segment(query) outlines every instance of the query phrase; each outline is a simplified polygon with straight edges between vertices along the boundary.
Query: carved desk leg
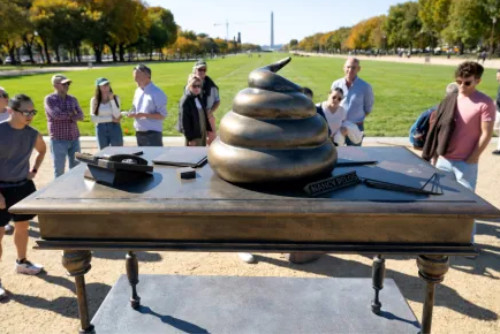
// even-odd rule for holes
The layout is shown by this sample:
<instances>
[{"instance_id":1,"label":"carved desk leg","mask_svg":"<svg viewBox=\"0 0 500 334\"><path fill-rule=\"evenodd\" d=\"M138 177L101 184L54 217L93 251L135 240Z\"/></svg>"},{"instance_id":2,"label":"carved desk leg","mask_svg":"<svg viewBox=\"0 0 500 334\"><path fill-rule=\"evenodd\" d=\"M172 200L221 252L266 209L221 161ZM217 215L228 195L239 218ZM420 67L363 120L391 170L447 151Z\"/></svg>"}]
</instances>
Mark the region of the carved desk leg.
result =
<instances>
[{"instance_id":1,"label":"carved desk leg","mask_svg":"<svg viewBox=\"0 0 500 334\"><path fill-rule=\"evenodd\" d=\"M439 255L420 255L417 259L417 264L419 271L419 276L425 280L427 284L426 287L426 293L423 307L422 324L422 329L421 333L426 334L430 334L431 332L432 317L434 302L435 285L443 281L445 275L449 267L449 260L447 256Z\"/></svg>"},{"instance_id":2,"label":"carved desk leg","mask_svg":"<svg viewBox=\"0 0 500 334\"><path fill-rule=\"evenodd\" d=\"M132 289L132 293L130 301L132 309L138 309L140 305L140 298L137 293L136 287L139 282L138 275L138 261L136 256L133 251L129 251L126 256L126 266L127 276Z\"/></svg>"},{"instance_id":3,"label":"carved desk leg","mask_svg":"<svg viewBox=\"0 0 500 334\"><path fill-rule=\"evenodd\" d=\"M78 309L81 323L81 328L79 331L80 334L89 334L94 333L94 326L90 323L90 319L88 309L84 274L85 275L91 268L91 252L87 250L64 250L63 252L62 263L69 275L75 277L75 282L78 305Z\"/></svg>"},{"instance_id":4,"label":"carved desk leg","mask_svg":"<svg viewBox=\"0 0 500 334\"><path fill-rule=\"evenodd\" d=\"M381 308L381 304L379 298L379 293L383 288L383 284L385 276L385 259L380 255L376 255L373 260L372 271L372 276L373 288L375 292L371 305L372 312L376 314L380 314Z\"/></svg>"}]
</instances>

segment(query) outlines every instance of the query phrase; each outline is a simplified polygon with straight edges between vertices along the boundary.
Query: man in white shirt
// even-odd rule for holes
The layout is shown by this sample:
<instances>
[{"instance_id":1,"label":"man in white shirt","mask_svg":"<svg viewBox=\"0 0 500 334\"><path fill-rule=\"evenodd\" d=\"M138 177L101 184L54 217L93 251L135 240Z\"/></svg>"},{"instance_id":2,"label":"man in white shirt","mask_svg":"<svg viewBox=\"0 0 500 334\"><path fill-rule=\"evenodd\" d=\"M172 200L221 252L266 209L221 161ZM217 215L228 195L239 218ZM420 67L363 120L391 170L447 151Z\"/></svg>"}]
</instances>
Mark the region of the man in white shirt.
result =
<instances>
[{"instance_id":1,"label":"man in white shirt","mask_svg":"<svg viewBox=\"0 0 500 334\"><path fill-rule=\"evenodd\" d=\"M167 101L167 95L151 81L151 69L145 65L141 64L134 68L133 75L138 87L135 91L132 110L127 116L134 119L134 125L138 146L163 146L162 139L163 121L167 115L167 111L166 107Z\"/></svg>"}]
</instances>

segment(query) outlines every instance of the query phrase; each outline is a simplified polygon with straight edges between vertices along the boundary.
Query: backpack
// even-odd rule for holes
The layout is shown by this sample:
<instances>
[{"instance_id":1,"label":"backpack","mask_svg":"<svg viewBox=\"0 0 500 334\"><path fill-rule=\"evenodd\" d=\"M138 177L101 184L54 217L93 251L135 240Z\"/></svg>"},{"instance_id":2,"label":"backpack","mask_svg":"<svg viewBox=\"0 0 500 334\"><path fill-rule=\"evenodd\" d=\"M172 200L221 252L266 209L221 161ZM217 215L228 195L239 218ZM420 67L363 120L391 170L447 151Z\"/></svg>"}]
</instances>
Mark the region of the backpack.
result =
<instances>
[{"instance_id":1,"label":"backpack","mask_svg":"<svg viewBox=\"0 0 500 334\"><path fill-rule=\"evenodd\" d=\"M418 117L411 127L409 133L409 140L412 145L416 149L422 150L424 146L427 135L429 131L430 125L431 116L433 112L437 110L436 106L428 109L419 115Z\"/></svg>"}]
</instances>

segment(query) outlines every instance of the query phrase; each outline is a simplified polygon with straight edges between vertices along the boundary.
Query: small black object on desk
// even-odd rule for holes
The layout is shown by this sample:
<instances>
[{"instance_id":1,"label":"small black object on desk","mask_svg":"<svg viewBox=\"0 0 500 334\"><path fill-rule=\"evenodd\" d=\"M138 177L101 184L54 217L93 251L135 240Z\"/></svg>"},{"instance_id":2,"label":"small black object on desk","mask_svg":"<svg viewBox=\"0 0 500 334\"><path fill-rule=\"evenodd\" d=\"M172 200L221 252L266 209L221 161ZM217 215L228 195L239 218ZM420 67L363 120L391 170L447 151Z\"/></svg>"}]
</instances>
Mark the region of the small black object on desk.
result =
<instances>
[{"instance_id":1,"label":"small black object on desk","mask_svg":"<svg viewBox=\"0 0 500 334\"><path fill-rule=\"evenodd\" d=\"M183 168L179 168L176 170L177 174L177 176L181 179L195 179L196 177L196 170L190 167L187 167Z\"/></svg>"}]
</instances>

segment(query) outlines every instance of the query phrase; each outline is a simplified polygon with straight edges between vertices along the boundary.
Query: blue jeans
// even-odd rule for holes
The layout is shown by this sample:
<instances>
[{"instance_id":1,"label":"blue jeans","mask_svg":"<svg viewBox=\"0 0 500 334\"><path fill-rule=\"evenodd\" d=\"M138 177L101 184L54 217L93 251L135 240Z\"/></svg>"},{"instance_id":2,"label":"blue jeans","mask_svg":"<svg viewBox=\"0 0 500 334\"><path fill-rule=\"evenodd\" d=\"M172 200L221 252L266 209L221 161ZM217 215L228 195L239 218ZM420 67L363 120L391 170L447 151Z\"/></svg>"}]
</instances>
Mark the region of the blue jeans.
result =
<instances>
[{"instance_id":1,"label":"blue jeans","mask_svg":"<svg viewBox=\"0 0 500 334\"><path fill-rule=\"evenodd\" d=\"M345 140L346 146L362 146L362 139L361 142L356 144L357 143L354 143L346 136ZM360 131L364 131L364 123L355 123ZM364 139L364 135L363 133L363 137Z\"/></svg>"},{"instance_id":2,"label":"blue jeans","mask_svg":"<svg viewBox=\"0 0 500 334\"><path fill-rule=\"evenodd\" d=\"M138 146L163 146L162 137L162 133L157 131L137 131L136 133L136 137Z\"/></svg>"},{"instance_id":3,"label":"blue jeans","mask_svg":"<svg viewBox=\"0 0 500 334\"><path fill-rule=\"evenodd\" d=\"M122 131L121 127L119 123L111 122L107 122L105 123L100 123L96 125L96 131L98 146L100 150L108 146L123 146L123 138Z\"/></svg>"},{"instance_id":4,"label":"blue jeans","mask_svg":"<svg viewBox=\"0 0 500 334\"><path fill-rule=\"evenodd\" d=\"M53 160L54 172L55 178L56 178L64 173L66 160L66 156L68 156L69 164L70 169L74 167L80 163L75 159L75 153L80 151L80 144L79 139L73 140L61 140L51 139L50 143L50 147Z\"/></svg>"},{"instance_id":5,"label":"blue jeans","mask_svg":"<svg viewBox=\"0 0 500 334\"><path fill-rule=\"evenodd\" d=\"M436 168L446 172L452 173L456 181L472 191L475 191L477 181L478 171L478 164L470 164L464 161L455 161L446 159L441 156L437 159Z\"/></svg>"},{"instance_id":6,"label":"blue jeans","mask_svg":"<svg viewBox=\"0 0 500 334\"><path fill-rule=\"evenodd\" d=\"M470 164L464 161L455 161L446 159L440 155L436 163L436 168L441 170L452 174L458 183L462 185L472 191L475 191L476 186L477 182L478 172L478 164ZM472 236L472 242L474 242L474 238L476 231L476 222L474 221Z\"/></svg>"}]
</instances>

